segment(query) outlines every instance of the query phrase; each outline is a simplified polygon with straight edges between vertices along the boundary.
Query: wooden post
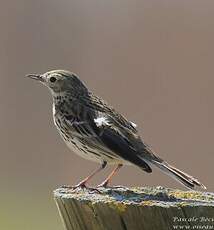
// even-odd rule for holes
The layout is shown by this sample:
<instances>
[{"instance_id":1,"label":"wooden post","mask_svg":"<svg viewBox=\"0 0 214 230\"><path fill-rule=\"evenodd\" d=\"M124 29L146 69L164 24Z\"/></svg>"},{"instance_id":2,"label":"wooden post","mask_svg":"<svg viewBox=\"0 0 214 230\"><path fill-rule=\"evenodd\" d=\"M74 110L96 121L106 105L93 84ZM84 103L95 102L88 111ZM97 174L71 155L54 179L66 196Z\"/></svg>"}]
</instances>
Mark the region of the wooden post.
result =
<instances>
[{"instance_id":1,"label":"wooden post","mask_svg":"<svg viewBox=\"0 0 214 230\"><path fill-rule=\"evenodd\" d=\"M147 187L139 188L127 188L123 187L119 188L103 189L99 189L100 193L84 189L74 190L65 187L54 190L54 196L66 230L161 230L184 229L214 229L214 193L193 191L182 191L160 187L152 188Z\"/></svg>"}]
</instances>

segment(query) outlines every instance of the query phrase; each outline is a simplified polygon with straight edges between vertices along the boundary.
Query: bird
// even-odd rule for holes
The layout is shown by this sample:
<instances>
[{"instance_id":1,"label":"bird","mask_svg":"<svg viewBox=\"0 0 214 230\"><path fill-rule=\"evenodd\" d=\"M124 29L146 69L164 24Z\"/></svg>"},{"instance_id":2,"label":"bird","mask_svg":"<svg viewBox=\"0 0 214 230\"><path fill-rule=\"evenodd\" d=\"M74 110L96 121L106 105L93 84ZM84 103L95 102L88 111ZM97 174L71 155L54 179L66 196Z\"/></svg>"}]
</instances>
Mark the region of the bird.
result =
<instances>
[{"instance_id":1,"label":"bird","mask_svg":"<svg viewBox=\"0 0 214 230\"><path fill-rule=\"evenodd\" d=\"M75 73L65 70L52 70L42 74L32 74L26 75L29 77L40 82L50 90L53 100L53 117L54 123L57 129L64 141L71 151L84 158L99 163L99 167L88 176L73 187L78 188L87 188L88 181L107 166L107 164L116 166L113 170L97 188L109 186L110 181L123 165L133 165L150 174L154 165L164 173L175 179L189 189L194 189L197 187L207 189L199 180L177 168L171 165L155 153L143 140L139 134L136 123L130 121L118 112L105 101L91 92Z\"/></svg>"}]
</instances>

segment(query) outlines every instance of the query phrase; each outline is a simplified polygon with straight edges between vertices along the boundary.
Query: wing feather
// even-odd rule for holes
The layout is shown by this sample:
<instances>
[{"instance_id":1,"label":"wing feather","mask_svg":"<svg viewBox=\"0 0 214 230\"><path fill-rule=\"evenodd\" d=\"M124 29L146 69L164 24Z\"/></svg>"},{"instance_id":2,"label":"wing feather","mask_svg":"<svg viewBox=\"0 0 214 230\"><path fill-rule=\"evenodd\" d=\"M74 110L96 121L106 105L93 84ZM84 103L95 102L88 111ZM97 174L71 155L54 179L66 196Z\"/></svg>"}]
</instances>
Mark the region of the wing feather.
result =
<instances>
[{"instance_id":1,"label":"wing feather","mask_svg":"<svg viewBox=\"0 0 214 230\"><path fill-rule=\"evenodd\" d=\"M94 104L88 104L85 102L81 104L78 104L79 111L78 112L78 116L75 117L75 122L73 118L71 124L76 129L77 133L82 130L84 130L84 135L77 135L77 137L85 138L88 145L94 146L94 148L101 149L101 148L113 153L112 157L124 160L136 165L145 171L150 173L152 170L150 166L142 159L142 156L139 150L139 143L141 148L143 144L138 134L136 129L132 123L127 120L121 115L109 107L103 106L101 102L95 103L92 99L89 103L93 102ZM69 122L68 118L71 116L67 116L68 123Z\"/></svg>"}]
</instances>

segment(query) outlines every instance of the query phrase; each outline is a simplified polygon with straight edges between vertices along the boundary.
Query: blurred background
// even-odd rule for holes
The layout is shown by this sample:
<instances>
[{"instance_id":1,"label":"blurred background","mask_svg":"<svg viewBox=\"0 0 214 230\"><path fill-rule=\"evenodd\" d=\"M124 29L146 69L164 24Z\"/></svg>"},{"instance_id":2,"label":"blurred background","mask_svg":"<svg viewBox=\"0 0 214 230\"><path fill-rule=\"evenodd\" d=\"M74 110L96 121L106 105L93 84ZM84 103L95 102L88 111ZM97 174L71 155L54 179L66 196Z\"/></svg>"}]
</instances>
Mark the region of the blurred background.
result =
<instances>
[{"instance_id":1,"label":"blurred background","mask_svg":"<svg viewBox=\"0 0 214 230\"><path fill-rule=\"evenodd\" d=\"M45 87L24 77L30 73L41 73L54 69L67 69L77 73L90 89L107 101L128 118L138 124L139 130L145 141L164 159L198 178L208 187L208 191L214 191L213 164L214 158L213 139L214 127L213 123L214 111L213 101L214 95L214 62L214 1L184 0L175 1L167 0L125 0L109 1L87 0L28 0L10 1L2 0L0 10L0 26L1 30L0 43L0 130L0 184L0 229L33 230L41 229L59 230L63 229L53 198L52 191L59 186L65 184L75 184L97 167L95 163L84 160L70 152L58 135L52 121L52 103L50 94ZM159 185L184 189L180 184L155 169L153 174L147 174L134 167L127 166L122 169L111 183L132 186L154 186ZM110 167L92 180L92 184L100 183L112 168Z\"/></svg>"}]
</instances>

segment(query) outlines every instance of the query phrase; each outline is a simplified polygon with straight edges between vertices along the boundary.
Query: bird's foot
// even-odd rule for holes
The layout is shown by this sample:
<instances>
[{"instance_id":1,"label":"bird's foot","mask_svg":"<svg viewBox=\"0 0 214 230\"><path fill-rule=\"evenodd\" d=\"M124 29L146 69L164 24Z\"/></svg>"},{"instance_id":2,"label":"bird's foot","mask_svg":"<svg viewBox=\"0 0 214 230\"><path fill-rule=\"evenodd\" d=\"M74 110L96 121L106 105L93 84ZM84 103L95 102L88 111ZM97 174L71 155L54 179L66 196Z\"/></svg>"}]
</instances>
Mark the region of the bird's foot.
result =
<instances>
[{"instance_id":1,"label":"bird's foot","mask_svg":"<svg viewBox=\"0 0 214 230\"><path fill-rule=\"evenodd\" d=\"M84 181L81 182L76 185L72 186L68 186L64 185L66 186L61 186L61 188L69 189L68 190L68 191L74 193L72 192L76 192L84 190L88 191L92 193L97 192L97 193L101 193L99 190L99 189L87 186L86 187L86 182Z\"/></svg>"},{"instance_id":2,"label":"bird's foot","mask_svg":"<svg viewBox=\"0 0 214 230\"><path fill-rule=\"evenodd\" d=\"M100 184L95 187L97 188L108 188L109 186L108 187L109 181L106 180L104 181Z\"/></svg>"},{"instance_id":3,"label":"bird's foot","mask_svg":"<svg viewBox=\"0 0 214 230\"><path fill-rule=\"evenodd\" d=\"M111 186L112 189L125 189L126 187L125 186L117 185L115 186Z\"/></svg>"},{"instance_id":4,"label":"bird's foot","mask_svg":"<svg viewBox=\"0 0 214 230\"><path fill-rule=\"evenodd\" d=\"M85 181L78 183L77 185L71 186L71 189L75 190L78 189L86 189L87 188L86 183Z\"/></svg>"},{"instance_id":5,"label":"bird's foot","mask_svg":"<svg viewBox=\"0 0 214 230\"><path fill-rule=\"evenodd\" d=\"M109 181L105 181L107 180L104 181L100 184L95 187L98 188L106 188L113 189L122 188L126 188L123 186L109 186Z\"/></svg>"}]
</instances>

